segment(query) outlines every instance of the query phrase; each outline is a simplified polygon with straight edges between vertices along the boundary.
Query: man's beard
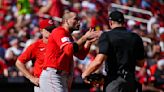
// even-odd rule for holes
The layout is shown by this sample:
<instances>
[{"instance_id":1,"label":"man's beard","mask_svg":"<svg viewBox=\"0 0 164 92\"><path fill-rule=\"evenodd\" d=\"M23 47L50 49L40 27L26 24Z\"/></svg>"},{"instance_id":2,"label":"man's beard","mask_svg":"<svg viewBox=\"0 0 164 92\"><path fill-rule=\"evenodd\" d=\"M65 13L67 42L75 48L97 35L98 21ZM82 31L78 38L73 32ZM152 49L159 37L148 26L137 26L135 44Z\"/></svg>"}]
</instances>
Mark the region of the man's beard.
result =
<instances>
[{"instance_id":1,"label":"man's beard","mask_svg":"<svg viewBox=\"0 0 164 92\"><path fill-rule=\"evenodd\" d=\"M70 28L71 33L74 31L81 29L78 27L75 28L74 26L74 28Z\"/></svg>"}]
</instances>

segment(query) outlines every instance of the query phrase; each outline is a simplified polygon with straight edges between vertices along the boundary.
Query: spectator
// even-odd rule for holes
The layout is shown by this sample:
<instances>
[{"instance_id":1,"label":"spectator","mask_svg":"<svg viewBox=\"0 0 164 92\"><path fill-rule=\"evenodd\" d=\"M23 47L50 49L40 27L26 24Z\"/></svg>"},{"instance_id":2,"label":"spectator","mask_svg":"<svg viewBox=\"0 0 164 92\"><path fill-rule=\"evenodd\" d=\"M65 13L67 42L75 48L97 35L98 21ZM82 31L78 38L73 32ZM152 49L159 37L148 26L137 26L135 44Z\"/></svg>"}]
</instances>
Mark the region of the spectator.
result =
<instances>
[{"instance_id":1,"label":"spectator","mask_svg":"<svg viewBox=\"0 0 164 92\"><path fill-rule=\"evenodd\" d=\"M4 77L2 76L8 77L8 70L7 65L6 65L4 60L0 58L0 77Z\"/></svg>"},{"instance_id":2,"label":"spectator","mask_svg":"<svg viewBox=\"0 0 164 92\"><path fill-rule=\"evenodd\" d=\"M152 81L154 86L157 88L162 89L160 90L164 90L164 59L162 59L158 61L157 64L154 65L150 67L151 76L152 78L150 79L154 79L150 81Z\"/></svg>"}]
</instances>

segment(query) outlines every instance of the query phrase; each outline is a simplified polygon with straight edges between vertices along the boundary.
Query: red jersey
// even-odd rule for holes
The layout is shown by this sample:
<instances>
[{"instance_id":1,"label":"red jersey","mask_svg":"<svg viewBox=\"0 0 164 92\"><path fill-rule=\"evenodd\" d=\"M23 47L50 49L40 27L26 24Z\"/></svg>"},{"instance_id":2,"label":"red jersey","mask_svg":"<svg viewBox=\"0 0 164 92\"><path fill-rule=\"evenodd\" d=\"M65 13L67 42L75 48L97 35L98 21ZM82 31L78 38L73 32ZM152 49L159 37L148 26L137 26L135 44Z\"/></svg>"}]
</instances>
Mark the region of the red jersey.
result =
<instances>
[{"instance_id":1,"label":"red jersey","mask_svg":"<svg viewBox=\"0 0 164 92\"><path fill-rule=\"evenodd\" d=\"M71 34L66 30L62 27L57 27L59 28L54 29L49 37L47 47L46 53L45 57L44 68L49 67L55 68L56 69L63 70L68 73L70 73L73 62L73 55L77 56L80 59L84 59L87 54L89 50L90 49L87 49L83 47L79 52L75 54L73 48L73 40Z\"/></svg>"},{"instance_id":2,"label":"red jersey","mask_svg":"<svg viewBox=\"0 0 164 92\"><path fill-rule=\"evenodd\" d=\"M49 11L49 14L52 16L58 17L62 17L64 9L63 11L63 5L60 0L50 0L52 1L52 5Z\"/></svg>"},{"instance_id":3,"label":"red jersey","mask_svg":"<svg viewBox=\"0 0 164 92\"><path fill-rule=\"evenodd\" d=\"M29 60L33 60L32 61L34 65L34 76L39 77L41 73L42 72L44 59L46 48L45 49L46 44L42 42L44 41L43 40L39 40L29 46L18 58L19 61L23 63L25 63L29 61Z\"/></svg>"}]
</instances>

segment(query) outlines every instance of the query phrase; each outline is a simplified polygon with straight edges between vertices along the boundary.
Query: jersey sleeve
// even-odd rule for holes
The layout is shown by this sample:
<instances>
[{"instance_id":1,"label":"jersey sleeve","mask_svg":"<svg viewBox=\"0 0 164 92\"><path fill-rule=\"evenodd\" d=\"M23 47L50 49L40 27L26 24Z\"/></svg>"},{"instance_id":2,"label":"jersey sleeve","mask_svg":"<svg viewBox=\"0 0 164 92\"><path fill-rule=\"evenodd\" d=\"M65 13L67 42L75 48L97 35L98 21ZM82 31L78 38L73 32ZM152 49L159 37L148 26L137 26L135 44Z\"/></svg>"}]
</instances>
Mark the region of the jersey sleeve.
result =
<instances>
[{"instance_id":1,"label":"jersey sleeve","mask_svg":"<svg viewBox=\"0 0 164 92\"><path fill-rule=\"evenodd\" d=\"M72 55L74 51L73 50L73 44L71 40L72 40L71 36L62 30L58 31L54 32L55 33L51 35L53 35L53 38L61 50L62 49L65 53L70 55L71 54Z\"/></svg>"},{"instance_id":2,"label":"jersey sleeve","mask_svg":"<svg viewBox=\"0 0 164 92\"><path fill-rule=\"evenodd\" d=\"M35 56L34 54L35 48L35 46L36 48L35 43L34 43L29 46L27 48L18 58L19 61L23 63L25 63L29 61L29 60L33 60Z\"/></svg>"},{"instance_id":3,"label":"jersey sleeve","mask_svg":"<svg viewBox=\"0 0 164 92\"><path fill-rule=\"evenodd\" d=\"M109 50L109 42L106 32L102 33L102 34L99 39L98 45L99 49L99 54L103 54L107 55Z\"/></svg>"}]
</instances>

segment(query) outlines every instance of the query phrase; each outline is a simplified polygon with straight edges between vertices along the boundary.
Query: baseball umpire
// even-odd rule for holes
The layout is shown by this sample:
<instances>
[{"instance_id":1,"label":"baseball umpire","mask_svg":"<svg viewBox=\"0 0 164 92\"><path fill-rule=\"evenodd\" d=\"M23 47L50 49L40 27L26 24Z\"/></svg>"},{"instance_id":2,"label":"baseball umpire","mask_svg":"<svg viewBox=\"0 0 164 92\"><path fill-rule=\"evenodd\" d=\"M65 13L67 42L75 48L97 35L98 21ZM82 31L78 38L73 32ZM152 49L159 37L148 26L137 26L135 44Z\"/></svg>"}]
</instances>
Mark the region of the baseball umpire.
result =
<instances>
[{"instance_id":1,"label":"baseball umpire","mask_svg":"<svg viewBox=\"0 0 164 92\"><path fill-rule=\"evenodd\" d=\"M96 57L94 61L90 63L86 70L83 72L82 77L84 79L91 74L101 66L104 61L105 61L105 67L107 74L107 76L104 82L104 92L136 92L135 70L135 68L136 64L137 65L141 67L144 65L145 57L144 49L142 40L137 34L130 32L128 32L126 28L124 26L124 18L123 13L122 13L118 11L114 11L110 13L109 18L109 24L112 30L107 32L102 33L102 34L99 39L99 52Z\"/></svg>"}]
</instances>

